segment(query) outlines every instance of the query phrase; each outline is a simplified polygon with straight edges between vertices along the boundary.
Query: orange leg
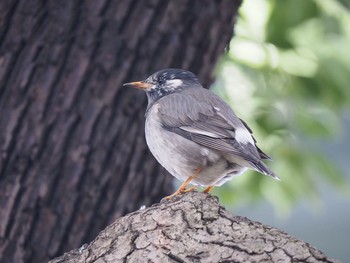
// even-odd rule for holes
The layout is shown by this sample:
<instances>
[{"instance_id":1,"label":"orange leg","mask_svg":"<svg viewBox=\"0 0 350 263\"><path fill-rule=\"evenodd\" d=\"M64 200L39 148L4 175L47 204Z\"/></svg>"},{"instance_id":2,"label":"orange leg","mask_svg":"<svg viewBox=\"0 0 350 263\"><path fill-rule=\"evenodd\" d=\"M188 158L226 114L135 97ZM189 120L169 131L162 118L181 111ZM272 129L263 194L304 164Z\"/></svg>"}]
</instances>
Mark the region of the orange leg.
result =
<instances>
[{"instance_id":1,"label":"orange leg","mask_svg":"<svg viewBox=\"0 0 350 263\"><path fill-rule=\"evenodd\" d=\"M212 186L210 186L206 188L203 192L205 193L209 193L214 187L214 185Z\"/></svg>"},{"instance_id":2,"label":"orange leg","mask_svg":"<svg viewBox=\"0 0 350 263\"><path fill-rule=\"evenodd\" d=\"M200 173L201 169L199 168L197 169L196 169L193 175L187 178L187 180L183 182L176 192L175 192L172 194L163 198L164 199L168 200L175 196L176 196L183 193L191 191L196 189L196 187L191 187L187 189L186 188L195 177Z\"/></svg>"}]
</instances>

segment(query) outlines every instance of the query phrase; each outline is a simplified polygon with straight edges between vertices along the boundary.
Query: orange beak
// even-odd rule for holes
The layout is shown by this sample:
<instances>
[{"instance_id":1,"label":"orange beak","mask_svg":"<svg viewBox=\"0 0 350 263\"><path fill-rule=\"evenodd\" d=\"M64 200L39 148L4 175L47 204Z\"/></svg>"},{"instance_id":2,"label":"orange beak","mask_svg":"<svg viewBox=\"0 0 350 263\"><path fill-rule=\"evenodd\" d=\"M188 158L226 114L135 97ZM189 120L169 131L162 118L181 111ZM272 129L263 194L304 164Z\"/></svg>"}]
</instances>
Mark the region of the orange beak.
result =
<instances>
[{"instance_id":1,"label":"orange beak","mask_svg":"<svg viewBox=\"0 0 350 263\"><path fill-rule=\"evenodd\" d=\"M135 88L142 89L146 89L152 87L153 85L142 81L138 81L136 82L132 82L123 84L123 86Z\"/></svg>"}]
</instances>

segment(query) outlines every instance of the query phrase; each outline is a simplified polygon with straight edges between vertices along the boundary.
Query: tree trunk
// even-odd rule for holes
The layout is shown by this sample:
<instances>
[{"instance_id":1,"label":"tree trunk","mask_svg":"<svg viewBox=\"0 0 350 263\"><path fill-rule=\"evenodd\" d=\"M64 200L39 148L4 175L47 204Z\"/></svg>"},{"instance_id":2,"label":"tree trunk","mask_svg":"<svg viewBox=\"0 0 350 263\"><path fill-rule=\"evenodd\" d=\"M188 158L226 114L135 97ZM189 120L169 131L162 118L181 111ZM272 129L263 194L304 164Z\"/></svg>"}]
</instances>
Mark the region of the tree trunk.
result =
<instances>
[{"instance_id":1,"label":"tree trunk","mask_svg":"<svg viewBox=\"0 0 350 263\"><path fill-rule=\"evenodd\" d=\"M167 67L179 67L192 70L206 86L211 82L211 73L219 56L231 38L234 20L240 0L202 1L184 0L173 1L155 0L144 1L88 0L0 0L0 9L0 262L42 262L91 240L102 229L116 218L139 208L141 204L152 204L171 192L171 177L166 175L148 152L144 139L144 111L147 97L141 92L121 88L121 83L141 79L157 70Z\"/></svg>"},{"instance_id":2,"label":"tree trunk","mask_svg":"<svg viewBox=\"0 0 350 263\"><path fill-rule=\"evenodd\" d=\"M205 263L220 262L240 262L244 263L251 262L267 263L274 262L326 262L330 263L337 261L328 258L320 251L310 245L279 230L239 216L234 216L220 206L216 197L204 193L190 192L145 209L137 211L119 219L102 231L94 241L51 261L51 263L128 262L197 262Z\"/></svg>"}]
</instances>

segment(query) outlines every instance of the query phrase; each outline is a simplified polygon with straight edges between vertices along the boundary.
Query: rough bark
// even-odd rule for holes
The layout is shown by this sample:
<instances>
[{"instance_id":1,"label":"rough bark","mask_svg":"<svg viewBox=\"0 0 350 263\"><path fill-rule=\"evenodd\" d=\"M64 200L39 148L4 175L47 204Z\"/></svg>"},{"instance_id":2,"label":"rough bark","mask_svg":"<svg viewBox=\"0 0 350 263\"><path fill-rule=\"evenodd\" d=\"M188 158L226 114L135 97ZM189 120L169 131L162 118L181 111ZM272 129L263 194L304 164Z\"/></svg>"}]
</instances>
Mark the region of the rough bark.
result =
<instances>
[{"instance_id":1,"label":"rough bark","mask_svg":"<svg viewBox=\"0 0 350 263\"><path fill-rule=\"evenodd\" d=\"M0 0L0 7L0 262L42 262L93 239L101 229L118 217L136 209L143 203L149 206L171 191L171 177L165 175L148 151L143 138L146 97L143 93L121 88L123 82L141 79L156 70L167 67L181 67L195 72L204 84L210 84L212 71L218 58L230 40L235 16L240 1L184 0L169 1L159 0L138 1L94 0Z\"/></svg>"},{"instance_id":2,"label":"rough bark","mask_svg":"<svg viewBox=\"0 0 350 263\"><path fill-rule=\"evenodd\" d=\"M199 262L203 263L222 262L282 262L338 262L327 257L320 251L310 245L287 234L275 228L252 221L247 218L233 215L220 206L217 198L207 194L195 192L190 192L177 197L127 215L117 220L100 233L94 241L51 261L51 263L108 262Z\"/></svg>"}]
</instances>

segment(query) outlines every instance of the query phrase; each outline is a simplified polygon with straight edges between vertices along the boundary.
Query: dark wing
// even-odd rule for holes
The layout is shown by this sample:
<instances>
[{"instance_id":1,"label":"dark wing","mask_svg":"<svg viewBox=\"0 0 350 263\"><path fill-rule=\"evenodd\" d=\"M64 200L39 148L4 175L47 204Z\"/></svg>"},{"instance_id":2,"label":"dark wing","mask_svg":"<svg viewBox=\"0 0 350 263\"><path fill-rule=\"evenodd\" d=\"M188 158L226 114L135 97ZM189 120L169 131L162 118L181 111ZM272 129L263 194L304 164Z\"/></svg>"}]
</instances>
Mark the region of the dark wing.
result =
<instances>
[{"instance_id":1,"label":"dark wing","mask_svg":"<svg viewBox=\"0 0 350 263\"><path fill-rule=\"evenodd\" d=\"M196 97L189 94L183 94L177 93L166 96L162 98L162 103L166 103L167 107L159 107L159 118L164 128L206 147L214 149L223 152L239 156L249 162L256 163L260 162L260 156L250 133L241 121L237 118L229 107L215 95L208 91L203 89L196 89ZM242 134L247 137L237 136L238 130Z\"/></svg>"},{"instance_id":2,"label":"dark wing","mask_svg":"<svg viewBox=\"0 0 350 263\"><path fill-rule=\"evenodd\" d=\"M265 159L272 160L272 158L265 153L256 145L256 141L253 135L253 133L249 126L248 126L246 122L239 118L239 119L243 124L248 131L250 132L251 136L253 139L258 152L261 159Z\"/></svg>"}]
</instances>

